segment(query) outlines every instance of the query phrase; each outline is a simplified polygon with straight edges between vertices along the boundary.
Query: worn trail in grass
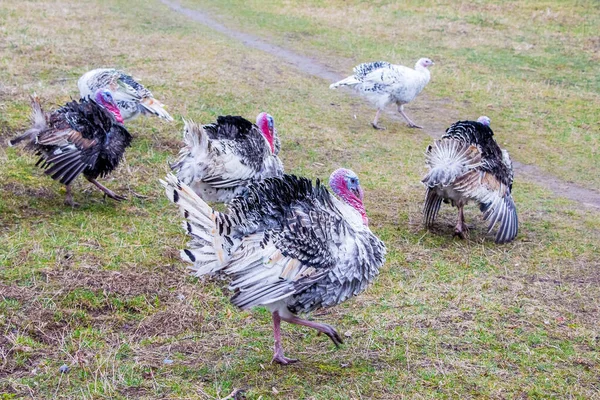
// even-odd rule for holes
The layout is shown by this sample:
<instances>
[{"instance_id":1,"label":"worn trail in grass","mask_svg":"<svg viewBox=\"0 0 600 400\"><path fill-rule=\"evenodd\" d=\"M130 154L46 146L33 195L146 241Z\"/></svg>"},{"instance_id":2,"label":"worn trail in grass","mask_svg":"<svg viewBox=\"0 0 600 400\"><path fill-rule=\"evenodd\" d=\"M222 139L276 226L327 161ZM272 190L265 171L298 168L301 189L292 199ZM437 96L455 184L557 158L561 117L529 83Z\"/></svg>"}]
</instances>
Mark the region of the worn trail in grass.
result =
<instances>
[{"instance_id":1,"label":"worn trail in grass","mask_svg":"<svg viewBox=\"0 0 600 400\"><path fill-rule=\"evenodd\" d=\"M282 141L282 158L289 172L322 179L338 166L350 167L360 175L372 228L387 244L390 256L375 284L363 295L310 317L336 326L347 343L338 351L326 339L300 327L283 326L285 349L303 361L287 369L269 364L272 348L270 315L263 309L242 313L229 304L223 283L189 279L177 252L186 242L176 210L167 202L157 182L166 172L166 161L174 158L180 146L181 122L170 125L154 119L138 119L128 126L136 138L121 168L104 182L114 191L147 195L122 203L106 202L83 181L76 183L76 200L83 204L77 211L62 206L64 190L33 165L36 159L20 149L0 147L0 391L5 398L223 398L235 388L245 388L248 398L326 399L391 398L536 398L559 397L590 398L598 396L600 288L598 277L600 218L530 182L519 182L515 197L523 227L516 242L498 247L486 236L476 207L468 207L466 218L475 226L468 241L451 238L454 211L445 206L433 233L421 229L423 150L430 139L401 130L395 136L374 134L365 121L349 119L349 115L372 112L361 100L345 98L275 57L255 50L190 20L158 2L112 0L82 3L72 0L6 1L0 3L0 140L4 140L27 126L28 96L35 89L47 109L77 95L76 78L92 67L114 66L128 70L149 87L179 122L182 117L210 123L217 115L233 113L252 118L264 109L274 115ZM61 377L56 371L64 363L72 370Z\"/></svg>"},{"instance_id":2,"label":"worn trail in grass","mask_svg":"<svg viewBox=\"0 0 600 400\"><path fill-rule=\"evenodd\" d=\"M548 2L542 4L516 1L499 4L494 1L443 3L433 1L417 2L383 1L371 6L361 1L307 1L300 6L284 1L217 2L210 0L179 0L189 8L207 10L231 30L250 32L271 42L324 62L328 69L347 75L354 64L367 60L380 59L411 65L419 56L428 55L438 61L432 72L432 80L425 92L408 109L430 128L429 133L437 136L451 123L466 116L490 115L497 132L504 135L502 141L516 159L526 163L523 169L526 175L550 186L554 183L544 172L594 191L593 196L598 197L600 155L598 151L600 132L597 110L600 106L599 88L598 44L593 27L600 23L600 13L596 3L589 1Z\"/></svg>"},{"instance_id":3,"label":"worn trail in grass","mask_svg":"<svg viewBox=\"0 0 600 400\"><path fill-rule=\"evenodd\" d=\"M312 58L295 53L287 49L266 42L250 34L231 29L215 21L213 17L198 10L183 7L176 2L168 0L160 0L174 10L221 33L240 41L246 45L268 53L281 59L308 74L332 82L339 80L346 76L332 71L324 65ZM538 167L515 161L514 166L516 173L526 177L530 181L534 182L548 189L556 195L572 200L593 208L600 209L600 193L569 182L562 181L551 175L542 171ZM439 126L444 124L448 111L443 109L439 104L435 105L431 102L423 101L426 107L438 107L438 113L428 115L428 125L424 127L423 132L434 138L438 138L443 131L434 131L429 126ZM403 122L402 118L398 117L397 113L388 111L387 116L398 122Z\"/></svg>"}]
</instances>

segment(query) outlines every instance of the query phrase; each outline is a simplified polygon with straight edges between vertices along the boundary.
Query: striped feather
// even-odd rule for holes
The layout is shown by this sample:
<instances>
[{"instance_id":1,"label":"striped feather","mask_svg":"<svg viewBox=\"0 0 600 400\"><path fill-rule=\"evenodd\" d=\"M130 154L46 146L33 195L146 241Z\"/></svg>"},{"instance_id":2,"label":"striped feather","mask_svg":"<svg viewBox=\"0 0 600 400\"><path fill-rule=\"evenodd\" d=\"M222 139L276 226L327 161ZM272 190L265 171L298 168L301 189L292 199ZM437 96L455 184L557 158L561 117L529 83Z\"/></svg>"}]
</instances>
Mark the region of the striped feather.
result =
<instances>
[{"instance_id":1,"label":"striped feather","mask_svg":"<svg viewBox=\"0 0 600 400\"><path fill-rule=\"evenodd\" d=\"M232 219L214 210L207 204L186 185L181 182L173 174L166 176L166 181L160 181L165 188L166 196L178 206L184 218L183 227L187 234L192 238L186 249L181 251L181 258L193 264L191 268L196 276L215 273L224 267L229 258L228 250L231 230L230 224Z\"/></svg>"},{"instance_id":2,"label":"striped feather","mask_svg":"<svg viewBox=\"0 0 600 400\"><path fill-rule=\"evenodd\" d=\"M247 184L274 176L281 176L283 172L283 165L277 156L271 153L269 145L258 127L240 116L219 116L216 123L201 126L186 121L184 129L184 137L185 147L181 149L177 161L170 166L181 181L189 186L206 201L221 202L228 202L236 196L245 192Z\"/></svg>"},{"instance_id":3,"label":"striped feather","mask_svg":"<svg viewBox=\"0 0 600 400\"><path fill-rule=\"evenodd\" d=\"M518 232L518 219L515 205L511 193L513 178L512 163L507 151L500 149L494 140L492 130L485 124L472 121L459 121L451 126L440 140L436 140L426 151L426 162L430 170L422 181L427 186L423 211L424 222L427 227L432 225L443 199L448 199L461 207L470 200L477 201L488 225L488 232L499 226L495 238L496 243L506 243L514 239Z\"/></svg>"},{"instance_id":4,"label":"striped feather","mask_svg":"<svg viewBox=\"0 0 600 400\"><path fill-rule=\"evenodd\" d=\"M437 195L435 191L427 188L425 201L423 209L424 219L425 226L429 227L432 226L435 219L440 208L443 198L442 196Z\"/></svg>"},{"instance_id":5,"label":"striped feather","mask_svg":"<svg viewBox=\"0 0 600 400\"><path fill-rule=\"evenodd\" d=\"M426 152L426 163L431 170L422 181L427 187L442 186L447 186L453 183L459 177L474 169L478 168L481 164L481 155L476 146L466 144L455 140L447 139L441 139L435 141L433 145L429 146Z\"/></svg>"},{"instance_id":6,"label":"striped feather","mask_svg":"<svg viewBox=\"0 0 600 400\"><path fill-rule=\"evenodd\" d=\"M196 275L217 274L229 279L229 287L234 293L231 302L242 309L285 301L290 311L306 311L325 306L332 306L362 291L374 278L385 259L385 247L364 224L362 217L354 208L336 199L318 182L314 185L307 179L286 175L281 178L271 178L249 185L246 195L235 198L229 205L229 212L225 214L213 210L188 187L174 176L170 175L162 183L170 200L178 205L185 219L183 226L192 239L182 254L183 259L193 264L192 269Z\"/></svg>"}]
</instances>

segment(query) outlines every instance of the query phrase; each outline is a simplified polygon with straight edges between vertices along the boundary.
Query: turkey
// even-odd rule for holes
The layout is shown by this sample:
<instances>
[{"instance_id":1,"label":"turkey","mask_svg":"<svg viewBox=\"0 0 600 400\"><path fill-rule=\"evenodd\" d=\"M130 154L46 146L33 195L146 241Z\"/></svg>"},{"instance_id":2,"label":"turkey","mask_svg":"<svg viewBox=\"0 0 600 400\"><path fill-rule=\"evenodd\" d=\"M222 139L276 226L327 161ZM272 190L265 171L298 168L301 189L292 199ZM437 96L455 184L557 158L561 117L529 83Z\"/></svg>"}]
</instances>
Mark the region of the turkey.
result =
<instances>
[{"instance_id":1,"label":"turkey","mask_svg":"<svg viewBox=\"0 0 600 400\"><path fill-rule=\"evenodd\" d=\"M171 175L163 182L168 198L178 205L185 219L183 226L192 239L181 255L184 260L193 264L191 268L196 276L210 274L226 279L233 294L230 300L237 308L246 309L256 306L265 306L272 314L275 346L273 361L284 365L298 361L285 357L281 341L280 321L284 321L313 328L329 337L337 347L342 343L342 338L332 326L299 318L296 314L336 305L362 292L374 279L385 261L386 247L368 228L368 220L363 203L363 192L356 174L348 169L337 169L330 177L330 186L339 199L334 196L317 180L314 186L310 180L290 175L268 179L250 185L246 194L235 198L229 205L229 213L221 213L212 209L187 186Z\"/></svg>"},{"instance_id":2,"label":"turkey","mask_svg":"<svg viewBox=\"0 0 600 400\"><path fill-rule=\"evenodd\" d=\"M12 146L27 139L26 148L35 152L40 158L36 164L45 170L45 173L66 186L66 194L65 205L77 206L72 197L71 188L72 182L81 174L109 197L118 201L126 199L101 185L95 178L107 175L118 166L126 149L130 144L132 137L122 124L123 119L110 91L100 89L93 97L70 102L50 114L44 114L39 99L35 94L32 98L32 127L23 134L13 139L8 143Z\"/></svg>"},{"instance_id":3,"label":"turkey","mask_svg":"<svg viewBox=\"0 0 600 400\"><path fill-rule=\"evenodd\" d=\"M257 116L256 125L239 116L219 116L216 123L200 126L186 120L183 137L186 146L181 150L177 161L171 165L180 181L189 186L206 201L215 202L227 202L243 192L249 183L271 177L283 176L283 166L277 155L280 149L280 142L274 124L273 117L263 112Z\"/></svg>"},{"instance_id":4,"label":"turkey","mask_svg":"<svg viewBox=\"0 0 600 400\"><path fill-rule=\"evenodd\" d=\"M459 121L450 126L442 137L429 146L426 152L426 161L430 170L422 181L427 187L424 206L424 221L427 228L432 225L439 210L442 201L451 203L458 208L458 218L454 233L464 239L467 228L464 219L463 207L471 200L478 202L485 220L489 222L488 233L499 223L499 227L494 240L500 244L512 241L518 234L518 221L516 207L511 194L513 182L513 168L508 152L498 146L493 137L489 117L482 116L476 121Z\"/></svg>"},{"instance_id":5,"label":"turkey","mask_svg":"<svg viewBox=\"0 0 600 400\"><path fill-rule=\"evenodd\" d=\"M92 95L99 89L106 89L111 91L125 121L135 118L140 114L151 114L170 122L174 120L165 109L163 104L154 98L151 92L131 77L123 72L115 69L102 68L89 71L82 76L78 81L78 87L82 98Z\"/></svg>"},{"instance_id":6,"label":"turkey","mask_svg":"<svg viewBox=\"0 0 600 400\"><path fill-rule=\"evenodd\" d=\"M376 129L386 129L378 124L381 111L390 104L396 103L399 112L411 128L422 128L411 120L404 111L404 105L412 101L424 88L430 80L430 72L428 68L435 63L428 58L422 58L417 61L414 69L399 65L394 65L384 61L360 64L353 69L355 74L331 85L331 90L343 86L348 86L353 88L378 108L372 126Z\"/></svg>"}]
</instances>

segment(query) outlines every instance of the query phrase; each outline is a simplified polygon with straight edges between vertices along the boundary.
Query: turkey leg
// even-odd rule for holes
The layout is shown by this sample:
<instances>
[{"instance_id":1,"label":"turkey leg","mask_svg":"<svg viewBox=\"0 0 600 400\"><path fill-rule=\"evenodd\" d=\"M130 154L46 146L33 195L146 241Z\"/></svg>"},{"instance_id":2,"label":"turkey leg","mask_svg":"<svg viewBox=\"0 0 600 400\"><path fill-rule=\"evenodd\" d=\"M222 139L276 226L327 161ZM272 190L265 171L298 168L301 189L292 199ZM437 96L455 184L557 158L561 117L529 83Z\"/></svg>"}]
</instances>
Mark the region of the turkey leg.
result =
<instances>
[{"instance_id":1,"label":"turkey leg","mask_svg":"<svg viewBox=\"0 0 600 400\"><path fill-rule=\"evenodd\" d=\"M306 326L315 329L321 333L326 334L333 342L338 348L343 342L337 331L333 327L329 325L306 320L294 316L290 317L282 317L283 320L289 323Z\"/></svg>"},{"instance_id":2,"label":"turkey leg","mask_svg":"<svg viewBox=\"0 0 600 400\"><path fill-rule=\"evenodd\" d=\"M417 125L408 117L404 111L403 106L404 105L400 105L398 108L399 113L400 113L407 122L409 127L414 128L422 129L422 126Z\"/></svg>"},{"instance_id":3,"label":"turkey leg","mask_svg":"<svg viewBox=\"0 0 600 400\"><path fill-rule=\"evenodd\" d=\"M125 200L128 199L124 196L119 195L115 193L101 184L95 179L86 177L87 180L92 183L99 189L103 192L105 193L105 195L117 201Z\"/></svg>"},{"instance_id":4,"label":"turkey leg","mask_svg":"<svg viewBox=\"0 0 600 400\"><path fill-rule=\"evenodd\" d=\"M80 205L79 204L73 201L73 199L71 185L66 185L66 196L64 202L65 205L68 205L72 207L77 207Z\"/></svg>"},{"instance_id":5,"label":"turkey leg","mask_svg":"<svg viewBox=\"0 0 600 400\"><path fill-rule=\"evenodd\" d=\"M276 362L282 365L286 365L300 361L297 359L291 359L284 356L284 351L281 342L281 332L280 325L281 319L277 310L272 313L273 321L274 343L274 354L271 362Z\"/></svg>"},{"instance_id":6,"label":"turkey leg","mask_svg":"<svg viewBox=\"0 0 600 400\"><path fill-rule=\"evenodd\" d=\"M455 228L454 235L456 235L463 239L467 238L465 234L468 229L467 225L465 224L464 213L464 206L458 206L458 214L457 223Z\"/></svg>"},{"instance_id":7,"label":"turkey leg","mask_svg":"<svg viewBox=\"0 0 600 400\"><path fill-rule=\"evenodd\" d=\"M381 109L378 109L376 113L375 117L372 123L373 128L377 129L378 130L385 130L386 128L382 126L378 125L378 120L380 115Z\"/></svg>"}]
</instances>

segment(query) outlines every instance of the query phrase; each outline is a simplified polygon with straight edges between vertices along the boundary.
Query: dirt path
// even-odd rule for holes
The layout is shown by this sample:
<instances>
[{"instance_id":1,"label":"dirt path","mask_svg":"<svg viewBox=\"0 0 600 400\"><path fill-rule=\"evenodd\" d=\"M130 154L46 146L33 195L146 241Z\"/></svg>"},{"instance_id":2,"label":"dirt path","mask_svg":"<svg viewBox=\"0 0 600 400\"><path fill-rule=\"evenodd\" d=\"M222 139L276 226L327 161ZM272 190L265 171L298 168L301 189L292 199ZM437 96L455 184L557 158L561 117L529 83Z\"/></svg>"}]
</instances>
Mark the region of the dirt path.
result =
<instances>
[{"instance_id":1,"label":"dirt path","mask_svg":"<svg viewBox=\"0 0 600 400\"><path fill-rule=\"evenodd\" d=\"M168 6L173 10L224 35L239 41L250 47L266 52L279 58L306 74L320 78L330 83L346 77L333 71L315 59L301 55L282 47L271 44L253 35L231 29L215 21L211 15L197 10L186 8L174 1L168 0L159 0L164 4ZM573 183L563 181L543 171L535 165L529 165L514 161L515 174L522 178L535 183L549 190L559 197L564 197L600 211L600 193L596 191L585 188ZM423 133L435 138L439 137L443 129L433 129L429 128L422 129ZM387 112L387 117L397 121L404 121L394 112Z\"/></svg>"}]
</instances>

